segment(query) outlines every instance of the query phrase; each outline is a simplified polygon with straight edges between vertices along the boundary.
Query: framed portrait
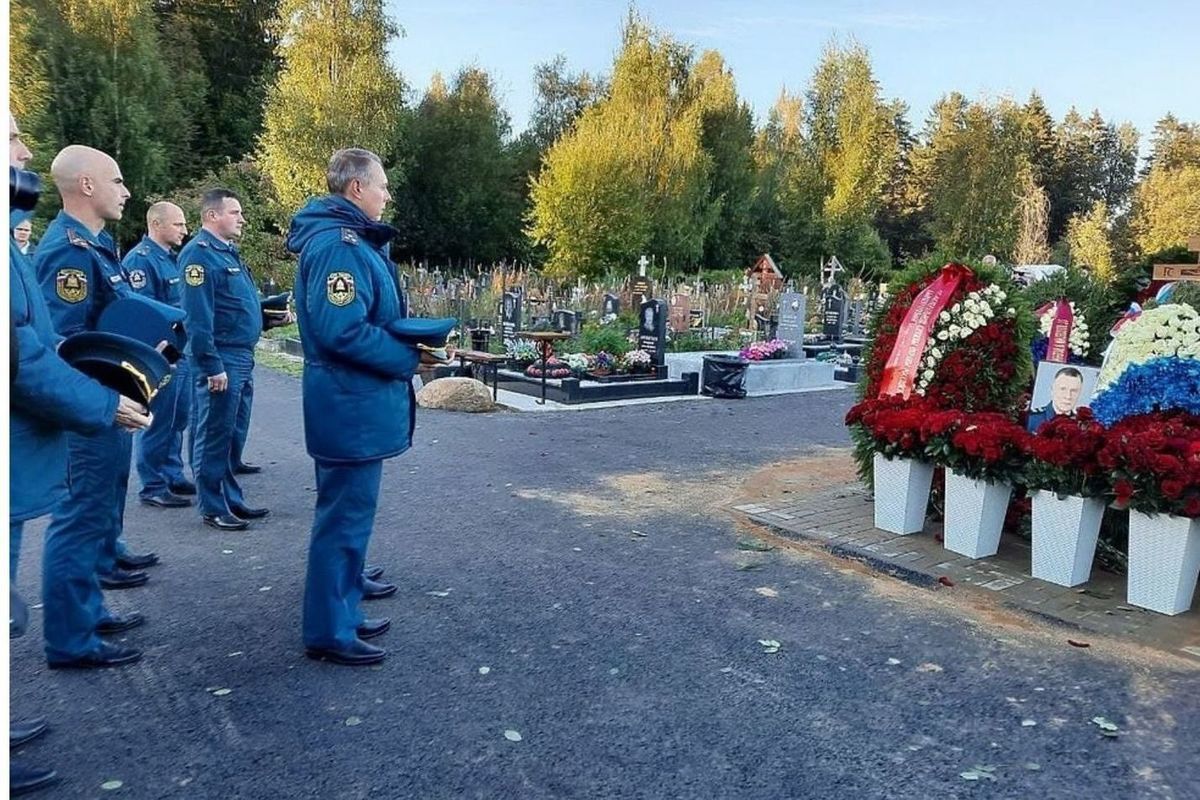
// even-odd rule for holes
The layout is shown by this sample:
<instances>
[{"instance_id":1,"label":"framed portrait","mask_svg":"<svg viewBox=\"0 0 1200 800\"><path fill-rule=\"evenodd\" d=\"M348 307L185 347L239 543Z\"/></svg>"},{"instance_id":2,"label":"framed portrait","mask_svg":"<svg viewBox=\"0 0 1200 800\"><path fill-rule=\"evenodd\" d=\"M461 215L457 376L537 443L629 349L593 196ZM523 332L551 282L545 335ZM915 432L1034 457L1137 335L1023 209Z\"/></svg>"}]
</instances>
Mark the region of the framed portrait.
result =
<instances>
[{"instance_id":1,"label":"framed portrait","mask_svg":"<svg viewBox=\"0 0 1200 800\"><path fill-rule=\"evenodd\" d=\"M1078 407L1089 406L1099 373L1099 368L1046 361L1042 361L1038 366L1031 402L1031 408L1026 429L1035 433L1044 422L1059 414L1073 414Z\"/></svg>"}]
</instances>

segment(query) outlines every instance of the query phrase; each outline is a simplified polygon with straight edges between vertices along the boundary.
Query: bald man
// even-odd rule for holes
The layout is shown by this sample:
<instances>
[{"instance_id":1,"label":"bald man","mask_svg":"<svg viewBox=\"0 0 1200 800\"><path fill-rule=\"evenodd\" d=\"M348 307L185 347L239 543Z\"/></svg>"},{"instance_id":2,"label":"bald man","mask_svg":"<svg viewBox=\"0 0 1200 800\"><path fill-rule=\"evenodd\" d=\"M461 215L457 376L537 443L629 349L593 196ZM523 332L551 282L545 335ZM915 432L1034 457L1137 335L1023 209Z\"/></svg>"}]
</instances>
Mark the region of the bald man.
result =
<instances>
[{"instance_id":1,"label":"bald man","mask_svg":"<svg viewBox=\"0 0 1200 800\"><path fill-rule=\"evenodd\" d=\"M54 508L46 536L43 566L44 631L47 658L50 668L87 668L116 666L135 662L142 656L139 650L106 642L98 637L124 632L145 622L138 612L119 615L107 610L100 588L125 588L147 582L146 572L129 572L116 566L131 459L131 435L112 427L99 432L68 434L69 494ZM129 194L116 161L94 148L73 145L63 149L52 162L51 175L64 206L47 230L38 250L34 266L56 330L61 337L95 329L100 312L116 298L133 294L105 224L120 219Z\"/></svg>"},{"instance_id":2,"label":"bald man","mask_svg":"<svg viewBox=\"0 0 1200 800\"><path fill-rule=\"evenodd\" d=\"M188 426L191 403L190 372L186 359L181 358L176 364L171 382L159 392L152 404L154 422L150 428L136 437L136 467L141 483L139 497L143 504L160 508L180 508L192 505L186 495L194 495L197 489L185 478L181 456L183 433ZM177 261L177 252L188 232L185 216L181 208L171 202L157 202L147 210L147 232L140 243L127 254L123 261L132 288L142 294L177 308L182 308L182 276Z\"/></svg>"}]
</instances>

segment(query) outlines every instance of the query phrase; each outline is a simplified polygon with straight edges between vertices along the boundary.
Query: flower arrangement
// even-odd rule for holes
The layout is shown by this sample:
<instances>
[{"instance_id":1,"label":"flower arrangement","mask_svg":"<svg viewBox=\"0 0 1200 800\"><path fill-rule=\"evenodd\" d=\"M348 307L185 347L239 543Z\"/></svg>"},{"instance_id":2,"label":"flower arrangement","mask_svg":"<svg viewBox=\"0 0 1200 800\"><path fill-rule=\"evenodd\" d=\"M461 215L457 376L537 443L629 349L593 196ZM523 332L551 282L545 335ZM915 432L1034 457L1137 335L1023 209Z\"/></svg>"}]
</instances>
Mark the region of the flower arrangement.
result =
<instances>
[{"instance_id":1,"label":"flower arrangement","mask_svg":"<svg viewBox=\"0 0 1200 800\"><path fill-rule=\"evenodd\" d=\"M609 374L615 370L617 365L617 357L605 351L601 351L596 353L592 360L592 372L599 374Z\"/></svg>"},{"instance_id":2,"label":"flower arrangement","mask_svg":"<svg viewBox=\"0 0 1200 800\"><path fill-rule=\"evenodd\" d=\"M520 365L527 365L539 359L539 354L537 348L532 342L525 340L506 341L505 348L507 358L515 362Z\"/></svg>"},{"instance_id":3,"label":"flower arrangement","mask_svg":"<svg viewBox=\"0 0 1200 800\"><path fill-rule=\"evenodd\" d=\"M1168 304L1134 315L1119 328L1099 377L1092 407L1098 419L1111 426L1126 417L1158 411L1182 410L1200 415L1200 317L1192 306L1184 304Z\"/></svg>"},{"instance_id":4,"label":"flower arrangement","mask_svg":"<svg viewBox=\"0 0 1200 800\"><path fill-rule=\"evenodd\" d=\"M871 451L879 453L890 459L899 458L923 458L925 454L925 441L922 425L927 416L935 410L925 399L915 395L907 399L895 395L866 399L850 409L845 419L847 426L853 426L870 439Z\"/></svg>"},{"instance_id":5,"label":"flower arrangement","mask_svg":"<svg viewBox=\"0 0 1200 800\"><path fill-rule=\"evenodd\" d=\"M784 358L791 343L777 339L772 339L767 341L753 342L742 348L739 354L741 358L753 361Z\"/></svg>"},{"instance_id":6,"label":"flower arrangement","mask_svg":"<svg viewBox=\"0 0 1200 800\"><path fill-rule=\"evenodd\" d=\"M564 356L562 360L565 365L576 375L582 375L592 368L592 358L588 355L584 353L572 353Z\"/></svg>"},{"instance_id":7,"label":"flower arrangement","mask_svg":"<svg viewBox=\"0 0 1200 800\"><path fill-rule=\"evenodd\" d=\"M1105 427L1094 418L1091 410L1083 406L1073 415L1058 415L1042 425L1037 435L1027 438L1026 445L1029 460L1025 469L1023 482L1028 489L1050 491L1060 496L1101 497L1109 492L1109 482L1106 472L1101 469L1098 454L1107 442Z\"/></svg>"},{"instance_id":8,"label":"flower arrangement","mask_svg":"<svg viewBox=\"0 0 1200 800\"><path fill-rule=\"evenodd\" d=\"M957 281L933 323L927 341L920 354L919 372L915 374L912 397L925 397L930 409L958 409L965 412L993 411L1015 413L1032 375L1032 361L1029 344L1037 327L1024 297L1017 293L1006 275L995 267L973 267L930 260L914 263L890 283L898 288L877 314L871 327L875 335L863 353L860 399L878 398L883 387L885 367L895 348L905 319L915 302L934 282L950 277ZM860 477L870 483L876 442L874 434L858 425L851 425Z\"/></svg>"},{"instance_id":9,"label":"flower arrangement","mask_svg":"<svg viewBox=\"0 0 1200 800\"><path fill-rule=\"evenodd\" d=\"M1149 514L1164 513L1193 518L1200 517L1200 416L1184 411L1172 411L1130 416L1120 420L1109 429L1105 444L1097 456L1101 468L1110 472L1117 506Z\"/></svg>"},{"instance_id":10,"label":"flower arrangement","mask_svg":"<svg viewBox=\"0 0 1200 800\"><path fill-rule=\"evenodd\" d=\"M944 410L925 415L921 430L927 460L969 478L997 483L1013 483L1020 480L1025 466L1028 441L1030 436L1020 424L1007 414L996 412L964 412L957 410Z\"/></svg>"},{"instance_id":11,"label":"flower arrangement","mask_svg":"<svg viewBox=\"0 0 1200 800\"><path fill-rule=\"evenodd\" d=\"M630 373L643 373L651 371L652 367L652 356L647 352L643 350L632 350L620 358L623 367Z\"/></svg>"},{"instance_id":12,"label":"flower arrangement","mask_svg":"<svg viewBox=\"0 0 1200 800\"><path fill-rule=\"evenodd\" d=\"M1068 364L1086 364L1091 347L1090 338L1090 328L1083 313L1073 301L1067 301L1073 320L1068 340ZM1032 343L1032 351L1035 363L1039 363L1046 358L1049 347L1049 338L1056 314L1055 303L1048 303L1038 317L1039 331Z\"/></svg>"},{"instance_id":13,"label":"flower arrangement","mask_svg":"<svg viewBox=\"0 0 1200 800\"><path fill-rule=\"evenodd\" d=\"M530 377L539 378L545 377L551 379L559 379L572 376L572 371L566 364L555 357L552 356L544 363L539 359L525 369L525 374Z\"/></svg>"}]
</instances>

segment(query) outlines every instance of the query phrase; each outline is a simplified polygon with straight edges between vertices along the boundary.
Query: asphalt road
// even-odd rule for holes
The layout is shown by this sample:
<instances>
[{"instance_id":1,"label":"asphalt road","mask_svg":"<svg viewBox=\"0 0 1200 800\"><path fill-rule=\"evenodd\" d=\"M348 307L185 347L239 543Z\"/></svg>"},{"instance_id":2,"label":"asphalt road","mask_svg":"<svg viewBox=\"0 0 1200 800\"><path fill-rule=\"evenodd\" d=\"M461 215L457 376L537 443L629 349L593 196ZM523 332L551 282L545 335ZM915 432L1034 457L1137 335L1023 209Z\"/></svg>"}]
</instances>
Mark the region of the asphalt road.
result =
<instances>
[{"instance_id":1,"label":"asphalt road","mask_svg":"<svg viewBox=\"0 0 1200 800\"><path fill-rule=\"evenodd\" d=\"M370 560L402 587L396 597L368 605L368 614L391 616L390 657L381 667L351 670L303 658L298 625L314 484L302 440L299 381L259 368L249 456L269 469L245 480L249 502L273 508L271 519L246 533L222 534L201 525L197 513L128 506L128 539L163 556L147 587L109 594L113 608L146 612L150 623L125 638L147 652L140 665L107 671L49 672L41 655L39 611L29 635L12 643L11 702L14 717L45 714L54 729L18 755L59 769L64 781L40 796L51 798L1066 798L1200 797L1200 673L1149 659L1120 660L989 627L912 599L883 595L830 560L744 553L731 520L704 508L734 491L730 481L771 463L848 443L840 420L851 399L849 391L538 415L421 413L414 450L388 464ZM27 597L37 596L41 522L29 526L19 584ZM1091 721L1098 714L1120 725L1120 737L1107 739ZM777 640L779 652L767 653L758 640ZM751 554L762 568L738 569Z\"/></svg>"}]
</instances>

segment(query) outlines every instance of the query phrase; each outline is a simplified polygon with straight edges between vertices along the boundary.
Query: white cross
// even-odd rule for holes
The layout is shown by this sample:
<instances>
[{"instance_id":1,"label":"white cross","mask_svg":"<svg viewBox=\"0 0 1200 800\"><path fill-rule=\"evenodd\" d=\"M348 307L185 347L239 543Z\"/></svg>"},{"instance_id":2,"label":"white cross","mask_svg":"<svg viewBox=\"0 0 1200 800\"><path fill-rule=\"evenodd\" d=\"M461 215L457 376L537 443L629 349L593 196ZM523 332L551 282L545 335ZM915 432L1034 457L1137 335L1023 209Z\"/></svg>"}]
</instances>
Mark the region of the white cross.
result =
<instances>
[{"instance_id":1,"label":"white cross","mask_svg":"<svg viewBox=\"0 0 1200 800\"><path fill-rule=\"evenodd\" d=\"M643 277L646 275L646 268L650 263L646 256L643 253L637 262L639 267L639 275Z\"/></svg>"},{"instance_id":2,"label":"white cross","mask_svg":"<svg viewBox=\"0 0 1200 800\"><path fill-rule=\"evenodd\" d=\"M836 282L836 274L845 270L835 256L831 256L829 261L822 269L822 283L823 287L828 287L832 285Z\"/></svg>"}]
</instances>

